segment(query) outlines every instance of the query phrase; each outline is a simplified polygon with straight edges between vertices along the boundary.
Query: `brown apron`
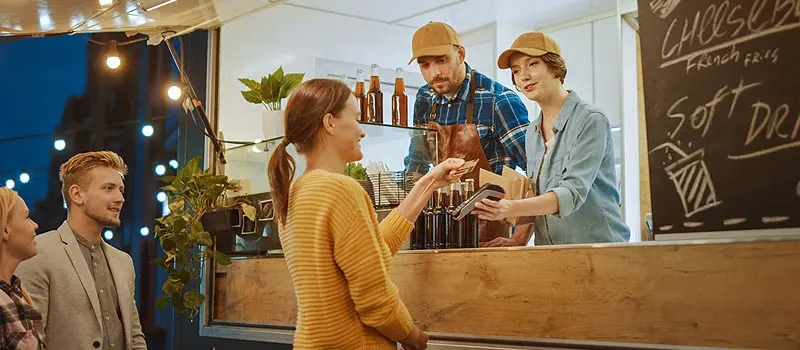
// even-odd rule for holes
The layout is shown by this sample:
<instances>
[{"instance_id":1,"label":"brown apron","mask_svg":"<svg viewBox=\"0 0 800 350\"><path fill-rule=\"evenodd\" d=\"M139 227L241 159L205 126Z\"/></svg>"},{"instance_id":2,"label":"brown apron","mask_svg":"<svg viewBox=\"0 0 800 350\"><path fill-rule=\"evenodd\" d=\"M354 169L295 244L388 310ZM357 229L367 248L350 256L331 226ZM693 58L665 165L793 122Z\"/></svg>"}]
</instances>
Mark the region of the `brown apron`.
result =
<instances>
[{"instance_id":1,"label":"brown apron","mask_svg":"<svg viewBox=\"0 0 800 350\"><path fill-rule=\"evenodd\" d=\"M438 156L436 159L440 162L450 158L460 158L468 161L477 159L478 163L472 172L462 175L462 179L474 179L478 187L480 168L493 172L480 140L479 134L474 119L474 99L476 88L474 69L471 74L469 93L469 100L467 101L466 124L442 125L435 121L438 113L438 102L433 103L427 128L436 131L438 139L430 135L427 139L430 151L436 150ZM509 225L506 220L492 222L480 220L480 242L487 242L497 237L509 237Z\"/></svg>"}]
</instances>

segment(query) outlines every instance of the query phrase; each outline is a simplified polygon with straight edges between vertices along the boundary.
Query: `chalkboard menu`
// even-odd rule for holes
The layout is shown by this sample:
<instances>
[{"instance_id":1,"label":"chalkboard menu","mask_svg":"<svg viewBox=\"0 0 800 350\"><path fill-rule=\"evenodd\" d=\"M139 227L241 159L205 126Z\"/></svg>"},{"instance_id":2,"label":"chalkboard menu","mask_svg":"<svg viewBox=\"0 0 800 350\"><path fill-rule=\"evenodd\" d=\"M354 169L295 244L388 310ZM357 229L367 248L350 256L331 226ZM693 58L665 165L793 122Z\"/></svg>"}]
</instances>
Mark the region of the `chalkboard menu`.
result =
<instances>
[{"instance_id":1,"label":"chalkboard menu","mask_svg":"<svg viewBox=\"0 0 800 350\"><path fill-rule=\"evenodd\" d=\"M800 0L639 0L639 13L654 233L659 234L800 227Z\"/></svg>"}]
</instances>

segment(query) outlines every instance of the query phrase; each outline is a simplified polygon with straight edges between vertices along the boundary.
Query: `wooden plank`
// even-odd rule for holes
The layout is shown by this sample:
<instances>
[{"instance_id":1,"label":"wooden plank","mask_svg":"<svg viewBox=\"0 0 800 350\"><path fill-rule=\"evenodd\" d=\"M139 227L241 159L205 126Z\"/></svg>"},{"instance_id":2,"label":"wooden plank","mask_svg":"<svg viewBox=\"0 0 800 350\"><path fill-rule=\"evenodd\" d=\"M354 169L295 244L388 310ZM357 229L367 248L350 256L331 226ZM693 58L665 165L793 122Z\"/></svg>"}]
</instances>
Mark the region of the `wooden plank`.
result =
<instances>
[{"instance_id":1,"label":"wooden plank","mask_svg":"<svg viewBox=\"0 0 800 350\"><path fill-rule=\"evenodd\" d=\"M420 327L433 332L502 336L702 346L797 349L800 344L800 282L796 277L800 271L800 241L671 245L653 244L582 247L526 248L433 252L406 252L395 256L392 278L401 290L401 296ZM217 317L228 320L294 324L296 311L291 283L282 259L237 260L225 269L227 282Z\"/></svg>"}]
</instances>

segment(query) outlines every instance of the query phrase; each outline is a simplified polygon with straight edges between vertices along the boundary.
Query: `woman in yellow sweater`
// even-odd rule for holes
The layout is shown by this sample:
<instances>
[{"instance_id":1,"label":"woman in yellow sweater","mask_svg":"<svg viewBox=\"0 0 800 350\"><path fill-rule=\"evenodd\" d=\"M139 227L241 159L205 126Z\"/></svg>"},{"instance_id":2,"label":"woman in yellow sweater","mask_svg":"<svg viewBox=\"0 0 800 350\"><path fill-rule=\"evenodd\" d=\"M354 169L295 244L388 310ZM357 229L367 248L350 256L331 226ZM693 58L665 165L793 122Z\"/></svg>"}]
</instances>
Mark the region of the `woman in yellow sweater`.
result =
<instances>
[{"instance_id":1,"label":"woman in yellow sweater","mask_svg":"<svg viewBox=\"0 0 800 350\"><path fill-rule=\"evenodd\" d=\"M413 222L435 190L458 179L452 175L464 160L447 159L419 180L401 204L379 223L368 195L356 181L343 175L346 164L363 158L359 142L365 135L358 122L360 115L358 103L348 87L339 81L326 79L312 79L301 84L293 92L284 110L285 134L283 142L275 150L269 162L268 173L278 221L281 226L280 237L298 303L297 326L294 339L294 349L395 349L398 341L407 349L426 349L428 337L415 326L390 277L392 258L413 229ZM286 151L287 144L293 144L306 159L308 167L302 176L292 183L296 162Z\"/></svg>"}]
</instances>

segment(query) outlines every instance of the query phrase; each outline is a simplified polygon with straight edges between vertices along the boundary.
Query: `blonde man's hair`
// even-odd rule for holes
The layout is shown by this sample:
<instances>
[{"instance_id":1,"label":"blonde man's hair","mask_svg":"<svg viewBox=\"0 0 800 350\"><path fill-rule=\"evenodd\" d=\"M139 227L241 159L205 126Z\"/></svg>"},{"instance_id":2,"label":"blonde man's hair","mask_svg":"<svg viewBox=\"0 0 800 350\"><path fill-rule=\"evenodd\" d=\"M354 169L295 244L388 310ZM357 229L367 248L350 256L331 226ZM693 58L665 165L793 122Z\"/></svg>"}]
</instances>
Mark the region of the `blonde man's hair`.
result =
<instances>
[{"instance_id":1,"label":"blonde man's hair","mask_svg":"<svg viewBox=\"0 0 800 350\"><path fill-rule=\"evenodd\" d=\"M0 189L0 233L5 230L11 211L16 203L16 200L19 196L17 192L4 187Z\"/></svg>"},{"instance_id":2,"label":"blonde man's hair","mask_svg":"<svg viewBox=\"0 0 800 350\"><path fill-rule=\"evenodd\" d=\"M73 185L86 186L88 172L95 168L102 167L108 167L120 172L121 175L127 175L127 166L119 155L110 151L95 151L91 152L81 153L72 157L66 162L60 166L59 178L62 183L62 195L69 209L71 202L69 194L69 188Z\"/></svg>"}]
</instances>

